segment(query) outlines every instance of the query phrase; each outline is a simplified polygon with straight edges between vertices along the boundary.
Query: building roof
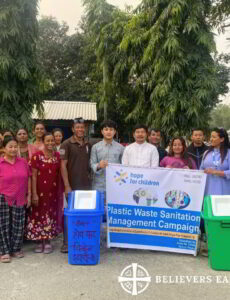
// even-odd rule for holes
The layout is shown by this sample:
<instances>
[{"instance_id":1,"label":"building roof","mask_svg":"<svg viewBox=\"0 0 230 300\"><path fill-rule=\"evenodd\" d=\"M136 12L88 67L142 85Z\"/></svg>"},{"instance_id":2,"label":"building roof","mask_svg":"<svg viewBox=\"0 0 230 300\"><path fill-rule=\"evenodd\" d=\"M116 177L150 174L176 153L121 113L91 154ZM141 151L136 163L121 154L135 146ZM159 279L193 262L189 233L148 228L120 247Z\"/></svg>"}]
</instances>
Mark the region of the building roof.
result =
<instances>
[{"instance_id":1,"label":"building roof","mask_svg":"<svg viewBox=\"0 0 230 300\"><path fill-rule=\"evenodd\" d=\"M55 120L74 120L72 119L77 118L81 117L85 120L92 121L96 121L97 119L97 114L96 103L86 102L79 102L57 101L53 101L45 100L43 104L44 110L44 115L39 115L35 108L32 114L32 119Z\"/></svg>"}]
</instances>

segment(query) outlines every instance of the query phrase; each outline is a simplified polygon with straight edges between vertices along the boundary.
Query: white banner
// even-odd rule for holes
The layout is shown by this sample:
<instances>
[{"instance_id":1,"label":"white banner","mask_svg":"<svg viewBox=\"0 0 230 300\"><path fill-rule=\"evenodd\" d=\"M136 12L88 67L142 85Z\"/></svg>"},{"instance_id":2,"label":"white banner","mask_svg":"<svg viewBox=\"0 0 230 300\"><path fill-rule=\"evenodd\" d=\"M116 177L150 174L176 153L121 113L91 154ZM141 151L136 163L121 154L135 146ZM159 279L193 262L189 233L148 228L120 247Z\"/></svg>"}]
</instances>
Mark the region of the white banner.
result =
<instances>
[{"instance_id":1,"label":"white banner","mask_svg":"<svg viewBox=\"0 0 230 300\"><path fill-rule=\"evenodd\" d=\"M108 247L116 247L157 250L192 254L196 255L196 251L200 222L200 215L203 199L206 180L206 174L200 171L181 169L151 168L146 168L128 167L121 165L111 165L106 168L106 194L108 209L107 215L108 225Z\"/></svg>"}]
</instances>

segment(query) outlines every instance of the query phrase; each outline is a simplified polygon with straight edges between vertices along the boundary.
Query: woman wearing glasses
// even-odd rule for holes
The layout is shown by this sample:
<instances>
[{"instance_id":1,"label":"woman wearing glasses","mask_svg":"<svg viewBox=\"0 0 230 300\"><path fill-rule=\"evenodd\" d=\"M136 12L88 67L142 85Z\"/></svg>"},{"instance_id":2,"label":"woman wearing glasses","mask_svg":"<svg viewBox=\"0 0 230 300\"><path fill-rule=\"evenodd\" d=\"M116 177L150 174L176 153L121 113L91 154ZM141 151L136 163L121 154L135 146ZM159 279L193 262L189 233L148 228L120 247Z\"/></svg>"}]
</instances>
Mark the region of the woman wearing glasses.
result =
<instances>
[{"instance_id":1,"label":"woman wearing glasses","mask_svg":"<svg viewBox=\"0 0 230 300\"><path fill-rule=\"evenodd\" d=\"M202 161L200 169L204 171L207 175L207 178L205 191L205 195L230 195L230 157L229 140L228 135L225 129L214 128L211 133L211 139L210 137L211 146L206 152L203 157L203 161Z\"/></svg>"}]
</instances>

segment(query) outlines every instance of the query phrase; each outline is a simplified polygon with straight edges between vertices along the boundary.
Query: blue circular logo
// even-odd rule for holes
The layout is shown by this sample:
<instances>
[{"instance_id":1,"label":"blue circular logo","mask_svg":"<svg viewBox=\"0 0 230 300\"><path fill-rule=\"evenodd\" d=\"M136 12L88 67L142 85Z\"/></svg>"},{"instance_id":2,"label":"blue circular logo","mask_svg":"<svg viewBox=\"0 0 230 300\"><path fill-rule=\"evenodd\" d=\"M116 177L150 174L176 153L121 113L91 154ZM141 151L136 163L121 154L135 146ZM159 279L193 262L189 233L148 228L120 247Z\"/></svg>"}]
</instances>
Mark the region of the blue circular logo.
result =
<instances>
[{"instance_id":1,"label":"blue circular logo","mask_svg":"<svg viewBox=\"0 0 230 300\"><path fill-rule=\"evenodd\" d=\"M167 205L171 208L179 209L183 209L187 207L190 203L191 200L189 195L185 192L177 190L171 190L173 191L169 191L165 196L165 201Z\"/></svg>"}]
</instances>

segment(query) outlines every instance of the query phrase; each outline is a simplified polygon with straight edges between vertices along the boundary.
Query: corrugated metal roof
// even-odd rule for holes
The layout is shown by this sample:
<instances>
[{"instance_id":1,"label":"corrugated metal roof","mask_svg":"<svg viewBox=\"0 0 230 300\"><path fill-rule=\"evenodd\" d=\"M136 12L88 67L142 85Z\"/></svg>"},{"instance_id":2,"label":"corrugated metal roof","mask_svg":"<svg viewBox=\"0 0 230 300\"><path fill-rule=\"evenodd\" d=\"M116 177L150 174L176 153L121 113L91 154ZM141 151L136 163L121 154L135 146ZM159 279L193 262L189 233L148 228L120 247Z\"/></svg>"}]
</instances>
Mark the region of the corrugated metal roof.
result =
<instances>
[{"instance_id":1,"label":"corrugated metal roof","mask_svg":"<svg viewBox=\"0 0 230 300\"><path fill-rule=\"evenodd\" d=\"M97 114L96 103L86 102L79 102L57 101L53 101L45 100L43 105L44 109L44 115L43 117L39 116L37 111L35 110L34 110L32 115L32 119L56 120L74 120L72 119L77 118L81 117L86 120L92 121L96 121L97 119Z\"/></svg>"}]
</instances>

